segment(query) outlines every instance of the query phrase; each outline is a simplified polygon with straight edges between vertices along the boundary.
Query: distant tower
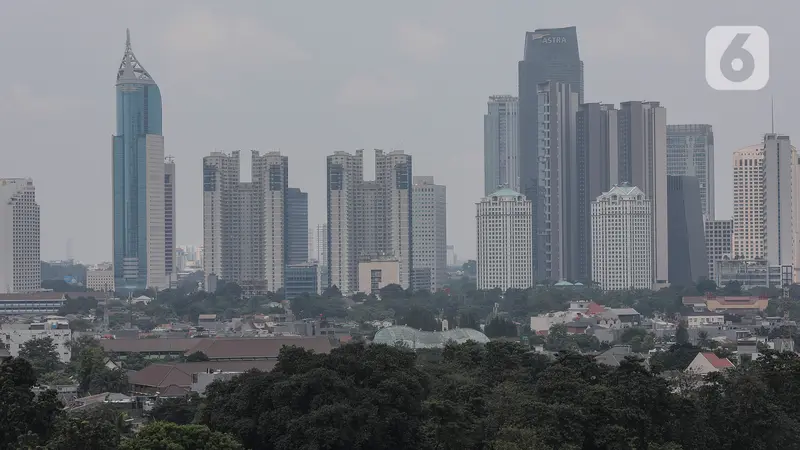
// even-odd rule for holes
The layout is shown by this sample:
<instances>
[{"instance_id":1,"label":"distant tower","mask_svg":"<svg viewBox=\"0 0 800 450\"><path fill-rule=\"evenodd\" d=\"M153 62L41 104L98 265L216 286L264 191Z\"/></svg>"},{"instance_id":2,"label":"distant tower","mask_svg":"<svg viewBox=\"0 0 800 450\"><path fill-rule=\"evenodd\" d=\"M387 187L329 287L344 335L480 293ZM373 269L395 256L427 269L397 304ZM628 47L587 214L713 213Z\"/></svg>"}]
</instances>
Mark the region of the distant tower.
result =
<instances>
[{"instance_id":1,"label":"distant tower","mask_svg":"<svg viewBox=\"0 0 800 450\"><path fill-rule=\"evenodd\" d=\"M74 261L73 250L73 241L72 237L67 239L66 248L66 260L72 262Z\"/></svg>"}]
</instances>

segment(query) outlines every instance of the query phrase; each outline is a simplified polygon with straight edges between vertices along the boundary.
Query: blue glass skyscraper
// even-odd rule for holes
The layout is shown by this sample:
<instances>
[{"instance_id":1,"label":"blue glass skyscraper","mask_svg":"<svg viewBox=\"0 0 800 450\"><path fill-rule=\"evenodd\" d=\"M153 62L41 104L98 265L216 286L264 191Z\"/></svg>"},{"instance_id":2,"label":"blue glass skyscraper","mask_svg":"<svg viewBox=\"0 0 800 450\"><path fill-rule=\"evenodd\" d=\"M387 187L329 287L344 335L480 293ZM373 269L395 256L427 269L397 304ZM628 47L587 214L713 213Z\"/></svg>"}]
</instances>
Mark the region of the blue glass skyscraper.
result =
<instances>
[{"instance_id":1,"label":"blue glass skyscraper","mask_svg":"<svg viewBox=\"0 0 800 450\"><path fill-rule=\"evenodd\" d=\"M167 288L168 284L165 272L164 189L164 146L162 132L162 108L160 91L154 80L137 59L132 50L128 31L124 55L117 74L116 85L116 133L113 137L113 257L116 291L129 292L149 288Z\"/></svg>"}]
</instances>

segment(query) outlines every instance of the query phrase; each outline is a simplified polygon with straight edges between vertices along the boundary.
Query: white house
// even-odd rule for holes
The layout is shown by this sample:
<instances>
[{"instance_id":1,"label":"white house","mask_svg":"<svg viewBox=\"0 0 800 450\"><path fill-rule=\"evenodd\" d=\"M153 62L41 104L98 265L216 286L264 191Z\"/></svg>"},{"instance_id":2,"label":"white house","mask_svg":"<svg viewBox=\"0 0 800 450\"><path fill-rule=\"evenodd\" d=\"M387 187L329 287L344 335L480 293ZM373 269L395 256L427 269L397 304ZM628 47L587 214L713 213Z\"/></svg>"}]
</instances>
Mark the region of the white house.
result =
<instances>
[{"instance_id":1,"label":"white house","mask_svg":"<svg viewBox=\"0 0 800 450\"><path fill-rule=\"evenodd\" d=\"M719 326L724 325L725 321L723 314L706 311L702 312L694 312L685 315L688 328L697 328L707 326Z\"/></svg>"},{"instance_id":2,"label":"white house","mask_svg":"<svg viewBox=\"0 0 800 450\"><path fill-rule=\"evenodd\" d=\"M687 368L685 372L691 372L703 375L735 367L733 364L728 358L720 358L712 352L699 352Z\"/></svg>"}]
</instances>

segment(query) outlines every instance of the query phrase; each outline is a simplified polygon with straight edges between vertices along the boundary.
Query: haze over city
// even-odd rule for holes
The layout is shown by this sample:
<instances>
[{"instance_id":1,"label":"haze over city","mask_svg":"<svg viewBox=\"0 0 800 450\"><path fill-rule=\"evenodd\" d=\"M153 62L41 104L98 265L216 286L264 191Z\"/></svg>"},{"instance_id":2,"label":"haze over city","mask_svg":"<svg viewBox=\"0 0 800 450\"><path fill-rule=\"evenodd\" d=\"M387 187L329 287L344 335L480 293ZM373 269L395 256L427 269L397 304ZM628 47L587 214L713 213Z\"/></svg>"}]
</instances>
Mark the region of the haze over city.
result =
<instances>
[{"instance_id":1,"label":"haze over city","mask_svg":"<svg viewBox=\"0 0 800 450\"><path fill-rule=\"evenodd\" d=\"M33 2L6 4L0 17L0 56L6 69L0 75L0 132L4 135L2 177L33 177L42 212L42 259L64 259L70 238L76 259L92 262L111 260L111 138L114 131L114 78L124 46L126 28L130 28L136 54L160 86L163 97L165 148L176 159L178 244L202 244L201 160L213 150L279 150L289 157L292 185L309 192L309 224L325 223L325 156L336 150L363 148L401 149L414 156L414 174L431 175L448 188L448 240L462 259L475 257L475 203L483 194L483 117L490 94L517 94L517 63L522 57L524 32L537 28L576 25L585 69L585 101L656 100L666 107L668 123L710 123L715 129L717 217L731 217L731 155L736 149L758 142L770 128L770 95L775 97L776 131L795 137L798 131L797 95L794 85L796 40L791 36L792 5L779 15L745 2L647 4L631 1L598 4L583 2L516 2L488 4L454 2L382 4L364 1L309 5L241 1L232 6L209 1L112 3L95 1ZM716 24L760 23L771 34L771 78L766 89L756 92L717 92L705 85L703 47L705 33ZM372 176L372 156L367 150L366 177Z\"/></svg>"}]
</instances>

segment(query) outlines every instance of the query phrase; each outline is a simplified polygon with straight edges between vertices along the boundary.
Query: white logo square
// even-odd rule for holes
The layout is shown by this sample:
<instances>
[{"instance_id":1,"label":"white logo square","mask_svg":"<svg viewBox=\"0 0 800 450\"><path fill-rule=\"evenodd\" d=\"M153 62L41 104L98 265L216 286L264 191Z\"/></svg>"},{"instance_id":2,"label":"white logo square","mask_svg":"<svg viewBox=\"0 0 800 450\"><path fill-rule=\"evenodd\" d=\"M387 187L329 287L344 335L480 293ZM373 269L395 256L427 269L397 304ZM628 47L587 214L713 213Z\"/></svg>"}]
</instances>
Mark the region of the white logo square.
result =
<instances>
[{"instance_id":1,"label":"white logo square","mask_svg":"<svg viewBox=\"0 0 800 450\"><path fill-rule=\"evenodd\" d=\"M769 35L764 28L757 26L716 26L709 31L706 36L706 67L705 74L708 85L715 90L759 90L765 87L769 81L770 61Z\"/></svg>"}]
</instances>

